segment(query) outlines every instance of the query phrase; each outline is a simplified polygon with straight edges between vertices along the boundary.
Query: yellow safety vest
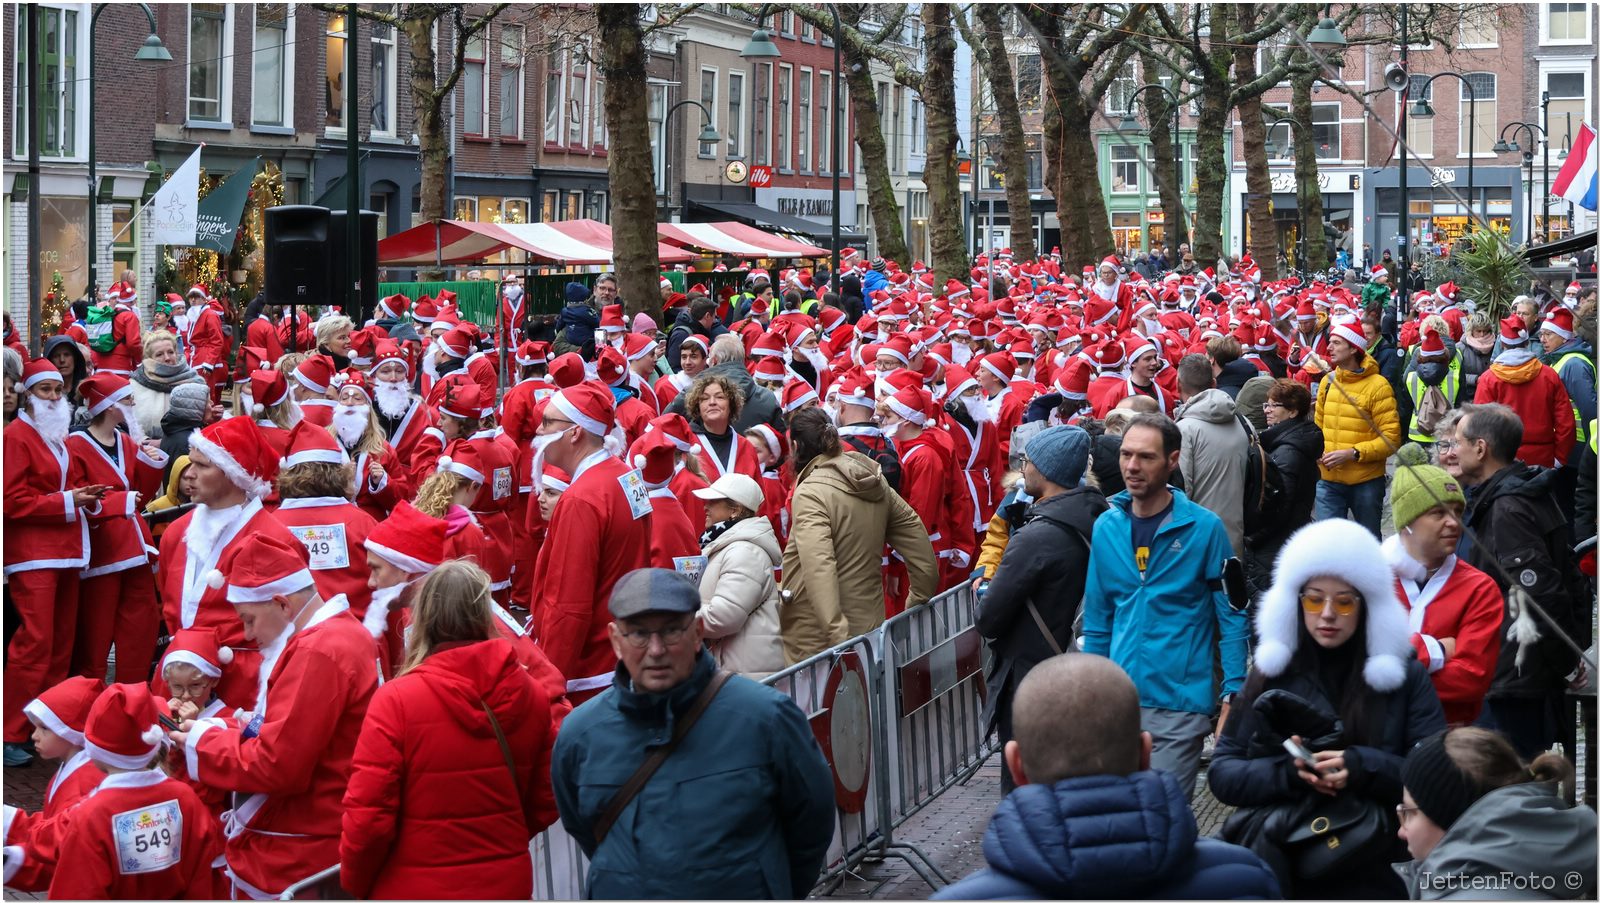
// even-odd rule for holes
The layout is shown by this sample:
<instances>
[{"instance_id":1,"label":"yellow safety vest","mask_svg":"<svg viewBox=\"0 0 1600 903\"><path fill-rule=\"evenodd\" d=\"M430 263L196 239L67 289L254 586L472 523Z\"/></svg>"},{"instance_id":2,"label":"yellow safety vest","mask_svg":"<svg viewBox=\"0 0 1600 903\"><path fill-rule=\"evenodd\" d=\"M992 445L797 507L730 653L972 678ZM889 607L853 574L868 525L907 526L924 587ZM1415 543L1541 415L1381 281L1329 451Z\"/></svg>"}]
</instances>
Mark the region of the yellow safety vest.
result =
<instances>
[{"instance_id":1,"label":"yellow safety vest","mask_svg":"<svg viewBox=\"0 0 1600 903\"><path fill-rule=\"evenodd\" d=\"M1416 370L1412 369L1405 374L1405 385L1412 402L1412 415L1408 435L1410 440L1422 444L1431 444L1437 441L1436 437L1421 432L1417 425L1416 412L1420 406L1422 396L1428 386L1422 381ZM1451 406L1456 406L1458 399L1458 391L1460 375L1460 357L1456 356L1452 358L1445 377L1440 386Z\"/></svg>"},{"instance_id":2,"label":"yellow safety vest","mask_svg":"<svg viewBox=\"0 0 1600 903\"><path fill-rule=\"evenodd\" d=\"M1582 418L1576 403L1572 401L1572 405L1576 435L1576 441L1580 443L1587 441L1592 435L1593 431ZM1595 365L1585 353L1573 351L1562 355L1554 364L1553 368L1559 377L1562 367L1570 360L1576 358L1589 364L1592 375L1595 369Z\"/></svg>"}]
</instances>

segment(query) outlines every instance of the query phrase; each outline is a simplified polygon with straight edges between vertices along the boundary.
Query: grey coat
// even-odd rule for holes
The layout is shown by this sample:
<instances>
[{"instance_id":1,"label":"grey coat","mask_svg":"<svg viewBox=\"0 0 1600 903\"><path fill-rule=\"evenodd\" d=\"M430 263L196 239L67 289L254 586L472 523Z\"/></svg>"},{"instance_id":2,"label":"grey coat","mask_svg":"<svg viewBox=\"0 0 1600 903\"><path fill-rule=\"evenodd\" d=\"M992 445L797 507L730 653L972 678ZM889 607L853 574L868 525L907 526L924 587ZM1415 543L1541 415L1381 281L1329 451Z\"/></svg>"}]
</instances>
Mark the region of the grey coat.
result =
<instances>
[{"instance_id":1,"label":"grey coat","mask_svg":"<svg viewBox=\"0 0 1600 903\"><path fill-rule=\"evenodd\" d=\"M1242 500L1245 494L1249 437L1245 427L1235 416L1237 408L1233 399L1219 389L1210 389L1196 395L1178 410L1177 424L1182 435L1179 465L1183 475L1185 491L1191 500L1214 513L1222 520L1235 556L1242 555L1244 548Z\"/></svg>"},{"instance_id":2,"label":"grey coat","mask_svg":"<svg viewBox=\"0 0 1600 903\"><path fill-rule=\"evenodd\" d=\"M1412 861L1395 867L1406 882L1410 900L1477 899L1574 899L1592 897L1596 886L1596 813L1585 805L1571 806L1555 794L1553 784L1525 783L1498 788L1477 800L1462 814L1421 862ZM1503 885L1501 876L1507 873L1524 880L1519 884ZM1474 889L1473 878L1485 883Z\"/></svg>"}]
</instances>

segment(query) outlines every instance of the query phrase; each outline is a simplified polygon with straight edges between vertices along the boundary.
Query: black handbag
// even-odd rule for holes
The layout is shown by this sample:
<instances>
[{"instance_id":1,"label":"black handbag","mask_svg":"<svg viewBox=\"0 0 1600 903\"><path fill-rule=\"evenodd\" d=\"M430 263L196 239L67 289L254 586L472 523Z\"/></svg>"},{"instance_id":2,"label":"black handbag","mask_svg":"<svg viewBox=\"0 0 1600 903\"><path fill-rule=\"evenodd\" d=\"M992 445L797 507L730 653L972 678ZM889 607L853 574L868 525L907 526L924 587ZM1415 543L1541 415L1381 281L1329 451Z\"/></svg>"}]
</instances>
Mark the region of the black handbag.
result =
<instances>
[{"instance_id":1,"label":"black handbag","mask_svg":"<svg viewBox=\"0 0 1600 903\"><path fill-rule=\"evenodd\" d=\"M1349 794L1325 797L1318 794L1303 811L1298 812L1282 845L1296 882L1320 880L1386 850L1393 831L1384 808L1372 800Z\"/></svg>"}]
</instances>

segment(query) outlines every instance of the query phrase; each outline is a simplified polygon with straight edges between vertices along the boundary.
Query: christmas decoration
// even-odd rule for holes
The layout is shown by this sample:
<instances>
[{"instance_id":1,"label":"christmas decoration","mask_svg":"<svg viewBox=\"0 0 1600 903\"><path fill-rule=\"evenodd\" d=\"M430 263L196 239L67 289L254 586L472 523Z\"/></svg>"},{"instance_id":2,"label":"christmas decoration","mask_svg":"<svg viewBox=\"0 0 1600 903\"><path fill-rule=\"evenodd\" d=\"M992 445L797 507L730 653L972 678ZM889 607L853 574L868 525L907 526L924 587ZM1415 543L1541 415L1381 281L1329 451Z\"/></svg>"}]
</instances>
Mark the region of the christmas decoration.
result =
<instances>
[{"instance_id":1,"label":"christmas decoration","mask_svg":"<svg viewBox=\"0 0 1600 903\"><path fill-rule=\"evenodd\" d=\"M50 286L42 299L40 316L41 316L42 335L53 336L61 332L64 317L69 307L62 274L58 271L53 271Z\"/></svg>"}]
</instances>

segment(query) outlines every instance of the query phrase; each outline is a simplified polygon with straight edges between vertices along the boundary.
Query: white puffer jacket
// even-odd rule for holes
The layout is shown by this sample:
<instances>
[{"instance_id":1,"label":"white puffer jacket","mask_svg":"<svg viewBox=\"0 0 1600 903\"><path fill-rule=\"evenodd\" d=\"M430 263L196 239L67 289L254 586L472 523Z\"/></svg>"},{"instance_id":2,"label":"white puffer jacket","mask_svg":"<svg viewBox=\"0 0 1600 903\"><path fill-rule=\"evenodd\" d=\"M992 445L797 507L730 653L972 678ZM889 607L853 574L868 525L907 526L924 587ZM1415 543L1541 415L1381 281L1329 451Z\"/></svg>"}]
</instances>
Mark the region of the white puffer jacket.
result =
<instances>
[{"instance_id":1,"label":"white puffer jacket","mask_svg":"<svg viewBox=\"0 0 1600 903\"><path fill-rule=\"evenodd\" d=\"M768 518L754 515L736 523L705 548L707 559L700 583L701 613L710 650L721 667L757 680L784 668L786 662L779 617L780 595L773 569L781 564L782 555Z\"/></svg>"}]
</instances>

